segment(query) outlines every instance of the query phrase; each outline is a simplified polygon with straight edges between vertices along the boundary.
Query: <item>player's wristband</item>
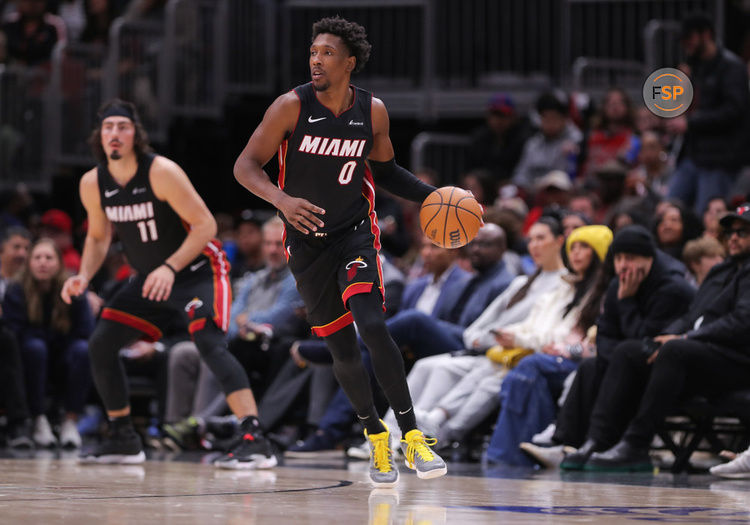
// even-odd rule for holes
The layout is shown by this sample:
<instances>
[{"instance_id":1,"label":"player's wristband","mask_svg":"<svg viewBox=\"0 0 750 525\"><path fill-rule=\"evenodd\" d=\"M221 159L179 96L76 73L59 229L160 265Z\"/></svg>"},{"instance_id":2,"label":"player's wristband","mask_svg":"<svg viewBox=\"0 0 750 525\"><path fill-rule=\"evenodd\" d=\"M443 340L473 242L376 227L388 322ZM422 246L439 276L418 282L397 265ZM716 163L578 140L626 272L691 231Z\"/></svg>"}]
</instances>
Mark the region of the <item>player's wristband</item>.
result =
<instances>
[{"instance_id":1,"label":"player's wristband","mask_svg":"<svg viewBox=\"0 0 750 525\"><path fill-rule=\"evenodd\" d=\"M177 275L178 272L177 271L171 264L166 261L162 264L165 266L170 270L172 271L174 275Z\"/></svg>"}]
</instances>

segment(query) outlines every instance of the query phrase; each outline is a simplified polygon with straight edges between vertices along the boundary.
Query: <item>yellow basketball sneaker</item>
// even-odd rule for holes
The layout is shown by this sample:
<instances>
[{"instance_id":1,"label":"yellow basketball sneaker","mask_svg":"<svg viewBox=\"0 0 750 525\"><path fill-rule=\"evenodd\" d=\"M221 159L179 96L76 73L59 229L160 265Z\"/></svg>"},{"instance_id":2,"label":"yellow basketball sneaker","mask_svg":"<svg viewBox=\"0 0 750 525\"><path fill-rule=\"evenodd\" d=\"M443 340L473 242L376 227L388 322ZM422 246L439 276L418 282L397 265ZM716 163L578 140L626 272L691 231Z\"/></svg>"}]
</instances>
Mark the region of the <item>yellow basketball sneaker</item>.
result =
<instances>
[{"instance_id":1,"label":"yellow basketball sneaker","mask_svg":"<svg viewBox=\"0 0 750 525\"><path fill-rule=\"evenodd\" d=\"M443 459L429 447L436 444L437 440L433 438L428 438L419 430L415 429L408 432L401 441L401 447L406 458L406 466L412 470L416 470L417 476L421 479L430 479L442 476L447 473L447 467Z\"/></svg>"},{"instance_id":2,"label":"yellow basketball sneaker","mask_svg":"<svg viewBox=\"0 0 750 525\"><path fill-rule=\"evenodd\" d=\"M367 431L364 432L370 451L370 467L369 471L371 480L374 486L381 488L386 488L393 487L398 483L399 473L393 458L393 452L390 445L390 434L387 426L383 423L386 431L376 434L368 435Z\"/></svg>"}]
</instances>

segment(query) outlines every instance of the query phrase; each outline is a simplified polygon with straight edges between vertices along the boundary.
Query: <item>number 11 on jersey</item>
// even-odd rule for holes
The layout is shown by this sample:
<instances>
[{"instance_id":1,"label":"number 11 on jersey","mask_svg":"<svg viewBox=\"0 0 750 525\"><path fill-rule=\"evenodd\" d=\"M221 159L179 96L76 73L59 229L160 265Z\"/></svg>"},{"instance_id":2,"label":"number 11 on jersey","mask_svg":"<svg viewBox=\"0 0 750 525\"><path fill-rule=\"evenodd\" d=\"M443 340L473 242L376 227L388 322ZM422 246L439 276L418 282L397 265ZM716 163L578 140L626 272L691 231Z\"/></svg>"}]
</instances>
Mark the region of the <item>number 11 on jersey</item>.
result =
<instances>
[{"instance_id":1,"label":"number 11 on jersey","mask_svg":"<svg viewBox=\"0 0 750 525\"><path fill-rule=\"evenodd\" d=\"M152 219L147 221L141 221L137 223L140 233L142 242L145 243L151 241L156 241L158 238L158 234L155 221L156 220Z\"/></svg>"}]
</instances>

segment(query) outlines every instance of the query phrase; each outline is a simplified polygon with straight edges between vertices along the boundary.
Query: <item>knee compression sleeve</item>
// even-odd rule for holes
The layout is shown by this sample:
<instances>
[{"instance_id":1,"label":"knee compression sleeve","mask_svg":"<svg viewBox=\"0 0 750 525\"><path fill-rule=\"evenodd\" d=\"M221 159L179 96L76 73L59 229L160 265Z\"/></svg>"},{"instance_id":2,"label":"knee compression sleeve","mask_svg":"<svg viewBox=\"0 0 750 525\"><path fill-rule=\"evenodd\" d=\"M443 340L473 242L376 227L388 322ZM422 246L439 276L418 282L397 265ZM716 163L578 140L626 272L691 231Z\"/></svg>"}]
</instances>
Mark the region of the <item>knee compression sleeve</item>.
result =
<instances>
[{"instance_id":1,"label":"knee compression sleeve","mask_svg":"<svg viewBox=\"0 0 750 525\"><path fill-rule=\"evenodd\" d=\"M224 333L211 321L208 321L203 328L193 333L193 339L203 359L211 370L224 391L227 395L238 390L250 388L246 373L235 357L228 351Z\"/></svg>"}]
</instances>

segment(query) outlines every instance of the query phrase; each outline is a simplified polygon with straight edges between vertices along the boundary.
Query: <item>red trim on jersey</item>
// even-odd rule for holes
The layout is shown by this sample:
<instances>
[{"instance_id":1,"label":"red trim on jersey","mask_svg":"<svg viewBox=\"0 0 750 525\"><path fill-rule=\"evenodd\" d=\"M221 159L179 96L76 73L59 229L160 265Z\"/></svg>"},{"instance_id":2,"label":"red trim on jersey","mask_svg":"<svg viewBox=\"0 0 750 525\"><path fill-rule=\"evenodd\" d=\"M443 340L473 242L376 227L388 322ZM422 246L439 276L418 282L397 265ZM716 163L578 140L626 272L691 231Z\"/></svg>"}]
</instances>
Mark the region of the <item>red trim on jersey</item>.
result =
<instances>
[{"instance_id":1,"label":"red trim on jersey","mask_svg":"<svg viewBox=\"0 0 750 525\"><path fill-rule=\"evenodd\" d=\"M286 223L283 223L282 228L282 244L284 248L284 253L287 264L288 264L290 259L291 255L290 251L286 244L287 236Z\"/></svg>"},{"instance_id":2,"label":"red trim on jersey","mask_svg":"<svg viewBox=\"0 0 750 525\"><path fill-rule=\"evenodd\" d=\"M202 317L202 319L195 320L190 323L188 327L189 334L192 336L194 333L204 328L206 323L206 319Z\"/></svg>"},{"instance_id":3,"label":"red trim on jersey","mask_svg":"<svg viewBox=\"0 0 750 525\"><path fill-rule=\"evenodd\" d=\"M365 293L369 293L372 289L374 283L368 282L358 282L350 285L345 289L342 295L342 300L345 305L350 297L357 294Z\"/></svg>"},{"instance_id":4,"label":"red trim on jersey","mask_svg":"<svg viewBox=\"0 0 750 525\"><path fill-rule=\"evenodd\" d=\"M281 143L279 147L278 160L279 166L278 187L283 190L286 176L286 153L287 155L289 141L286 139Z\"/></svg>"},{"instance_id":5,"label":"red trim on jersey","mask_svg":"<svg viewBox=\"0 0 750 525\"><path fill-rule=\"evenodd\" d=\"M162 332L158 327L143 319L132 314L108 307L102 309L101 318L120 323L145 333L147 339L153 342L159 341L162 337Z\"/></svg>"},{"instance_id":6,"label":"red trim on jersey","mask_svg":"<svg viewBox=\"0 0 750 525\"><path fill-rule=\"evenodd\" d=\"M319 98L316 90L312 89L315 95L317 101L332 114L337 118L338 118L345 112L349 110L353 107L356 102L357 95L357 91L356 87L351 84L349 86L353 92L353 99L351 105L341 112L342 113L337 114L322 102ZM312 82L309 83L312 84Z\"/></svg>"},{"instance_id":7,"label":"red trim on jersey","mask_svg":"<svg viewBox=\"0 0 750 525\"><path fill-rule=\"evenodd\" d=\"M214 239L206 245L202 253L208 258L210 266L213 272L213 286L214 296L213 307L214 315L213 319L216 324L222 331L226 332L228 328L230 316L232 297L232 291L229 276L230 266L218 240Z\"/></svg>"},{"instance_id":8,"label":"red trim on jersey","mask_svg":"<svg viewBox=\"0 0 750 525\"><path fill-rule=\"evenodd\" d=\"M313 334L321 337L325 337L334 333L347 326L353 322L353 317L351 312L347 312L337 319L325 325L319 326L313 326L312 329Z\"/></svg>"},{"instance_id":9,"label":"red trim on jersey","mask_svg":"<svg viewBox=\"0 0 750 525\"><path fill-rule=\"evenodd\" d=\"M380 283L379 287L382 294L385 308L385 293L381 262L379 256L379 252L381 247L380 240L380 231L375 210L375 185L369 165L365 163L365 171L363 181L362 193L369 204L368 218L370 222L370 229L374 236L373 245L377 253L377 266Z\"/></svg>"},{"instance_id":10,"label":"red trim on jersey","mask_svg":"<svg viewBox=\"0 0 750 525\"><path fill-rule=\"evenodd\" d=\"M301 114L302 104L301 99L299 95L296 91L296 89L291 90L291 91L297 98L300 104L299 106L297 119L296 120L295 125L291 133L288 138L292 136L293 135L295 131L297 126L298 126Z\"/></svg>"}]
</instances>

